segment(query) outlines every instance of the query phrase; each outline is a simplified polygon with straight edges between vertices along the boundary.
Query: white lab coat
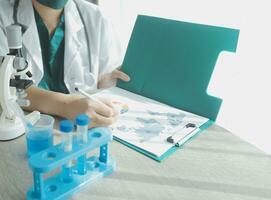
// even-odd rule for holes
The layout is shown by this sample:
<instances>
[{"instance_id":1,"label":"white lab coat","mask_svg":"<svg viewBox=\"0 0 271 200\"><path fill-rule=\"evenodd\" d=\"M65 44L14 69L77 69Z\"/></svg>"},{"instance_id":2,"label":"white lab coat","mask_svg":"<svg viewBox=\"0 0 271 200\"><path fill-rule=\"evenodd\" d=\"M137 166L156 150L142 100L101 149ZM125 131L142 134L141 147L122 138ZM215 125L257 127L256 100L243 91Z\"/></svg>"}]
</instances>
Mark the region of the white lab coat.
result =
<instances>
[{"instance_id":1,"label":"white lab coat","mask_svg":"<svg viewBox=\"0 0 271 200\"><path fill-rule=\"evenodd\" d=\"M65 46L64 69L64 81L68 89L71 93L74 92L74 88L78 85L83 89L88 91L97 89L97 82L100 75L111 72L113 70L121 64L120 51L120 46L116 38L112 28L103 16L98 7L84 0L69 0L64 9L65 21ZM23 52L31 67L30 68L33 74L33 79L36 85L40 82L43 76L43 65L40 45L38 33L35 20L33 8L31 0L21 0L18 12L18 22L26 26L27 29L23 35ZM6 55L8 52L8 46L5 33L5 27L13 23L13 5L12 0L0 0L0 56ZM88 39L86 36L88 33Z\"/></svg>"}]
</instances>

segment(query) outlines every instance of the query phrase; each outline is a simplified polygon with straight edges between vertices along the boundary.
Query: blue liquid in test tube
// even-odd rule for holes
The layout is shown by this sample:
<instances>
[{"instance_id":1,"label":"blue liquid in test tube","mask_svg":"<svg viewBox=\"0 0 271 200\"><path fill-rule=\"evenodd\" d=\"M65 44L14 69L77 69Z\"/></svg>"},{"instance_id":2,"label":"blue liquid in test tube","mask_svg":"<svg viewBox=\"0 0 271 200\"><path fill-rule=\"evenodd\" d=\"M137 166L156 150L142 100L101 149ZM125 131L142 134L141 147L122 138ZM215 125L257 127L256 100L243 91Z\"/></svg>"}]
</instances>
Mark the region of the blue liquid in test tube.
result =
<instances>
[{"instance_id":1,"label":"blue liquid in test tube","mask_svg":"<svg viewBox=\"0 0 271 200\"><path fill-rule=\"evenodd\" d=\"M62 134L62 141L63 149L65 152L69 152L72 151L72 138L73 124L71 121L67 120L64 120L60 122L60 130ZM68 163L62 166L62 177L64 182L70 182L73 180L72 173L72 161L69 161Z\"/></svg>"},{"instance_id":2,"label":"blue liquid in test tube","mask_svg":"<svg viewBox=\"0 0 271 200\"><path fill-rule=\"evenodd\" d=\"M78 141L80 144L84 144L88 143L88 126L90 122L90 118L86 115L85 114L81 114L76 117L77 133ZM86 173L86 163L87 159L86 158L86 154L85 154L81 156L77 159L77 166L78 174L80 174L82 175Z\"/></svg>"}]
</instances>

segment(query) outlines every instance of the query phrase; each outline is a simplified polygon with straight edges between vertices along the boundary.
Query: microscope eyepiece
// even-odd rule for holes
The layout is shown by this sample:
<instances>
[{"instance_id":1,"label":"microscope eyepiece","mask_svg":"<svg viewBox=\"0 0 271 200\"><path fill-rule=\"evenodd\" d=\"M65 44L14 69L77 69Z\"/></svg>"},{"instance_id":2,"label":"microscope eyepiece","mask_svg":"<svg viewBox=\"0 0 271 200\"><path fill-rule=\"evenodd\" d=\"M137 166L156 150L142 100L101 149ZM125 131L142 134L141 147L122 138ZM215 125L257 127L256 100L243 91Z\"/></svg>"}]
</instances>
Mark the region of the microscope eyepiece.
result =
<instances>
[{"instance_id":1,"label":"microscope eyepiece","mask_svg":"<svg viewBox=\"0 0 271 200\"><path fill-rule=\"evenodd\" d=\"M9 49L21 49L22 47L22 30L21 26L17 25L9 25L11 26L7 26L6 29L8 44Z\"/></svg>"}]
</instances>

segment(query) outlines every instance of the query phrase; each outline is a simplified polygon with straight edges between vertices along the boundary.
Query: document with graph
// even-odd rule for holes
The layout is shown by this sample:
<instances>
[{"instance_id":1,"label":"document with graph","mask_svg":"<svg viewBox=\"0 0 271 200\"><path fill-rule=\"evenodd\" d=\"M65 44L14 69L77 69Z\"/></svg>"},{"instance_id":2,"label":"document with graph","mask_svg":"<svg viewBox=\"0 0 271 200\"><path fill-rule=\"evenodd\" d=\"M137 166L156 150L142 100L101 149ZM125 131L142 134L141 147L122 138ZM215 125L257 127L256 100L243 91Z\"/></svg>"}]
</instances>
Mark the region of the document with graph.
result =
<instances>
[{"instance_id":1,"label":"document with graph","mask_svg":"<svg viewBox=\"0 0 271 200\"><path fill-rule=\"evenodd\" d=\"M120 115L118 121L111 126L113 135L117 140L124 143L133 148L137 148L142 153L147 153L153 157L159 158L171 148L177 144L182 144L199 131L199 127L206 123L209 119L187 112L175 108L136 94L130 92L120 88L114 87L115 88L106 89L94 95L96 96L110 98L115 106L119 111ZM184 131L188 124L193 124L195 128L188 131ZM177 140L171 142L167 139L174 135Z\"/></svg>"}]
</instances>

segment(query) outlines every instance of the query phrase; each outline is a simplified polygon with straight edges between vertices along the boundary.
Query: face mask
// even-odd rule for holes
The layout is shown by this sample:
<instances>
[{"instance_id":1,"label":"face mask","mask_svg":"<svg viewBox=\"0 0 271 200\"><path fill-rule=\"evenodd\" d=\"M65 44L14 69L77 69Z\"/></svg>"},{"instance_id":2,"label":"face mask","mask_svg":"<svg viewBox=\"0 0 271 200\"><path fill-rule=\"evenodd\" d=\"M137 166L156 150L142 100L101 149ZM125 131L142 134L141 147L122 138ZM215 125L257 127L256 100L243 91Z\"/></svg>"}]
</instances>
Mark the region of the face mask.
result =
<instances>
[{"instance_id":1,"label":"face mask","mask_svg":"<svg viewBox=\"0 0 271 200\"><path fill-rule=\"evenodd\" d=\"M60 9L64 8L64 7L66 4L68 0L38 0L36 1L43 5L49 7L53 9Z\"/></svg>"}]
</instances>

